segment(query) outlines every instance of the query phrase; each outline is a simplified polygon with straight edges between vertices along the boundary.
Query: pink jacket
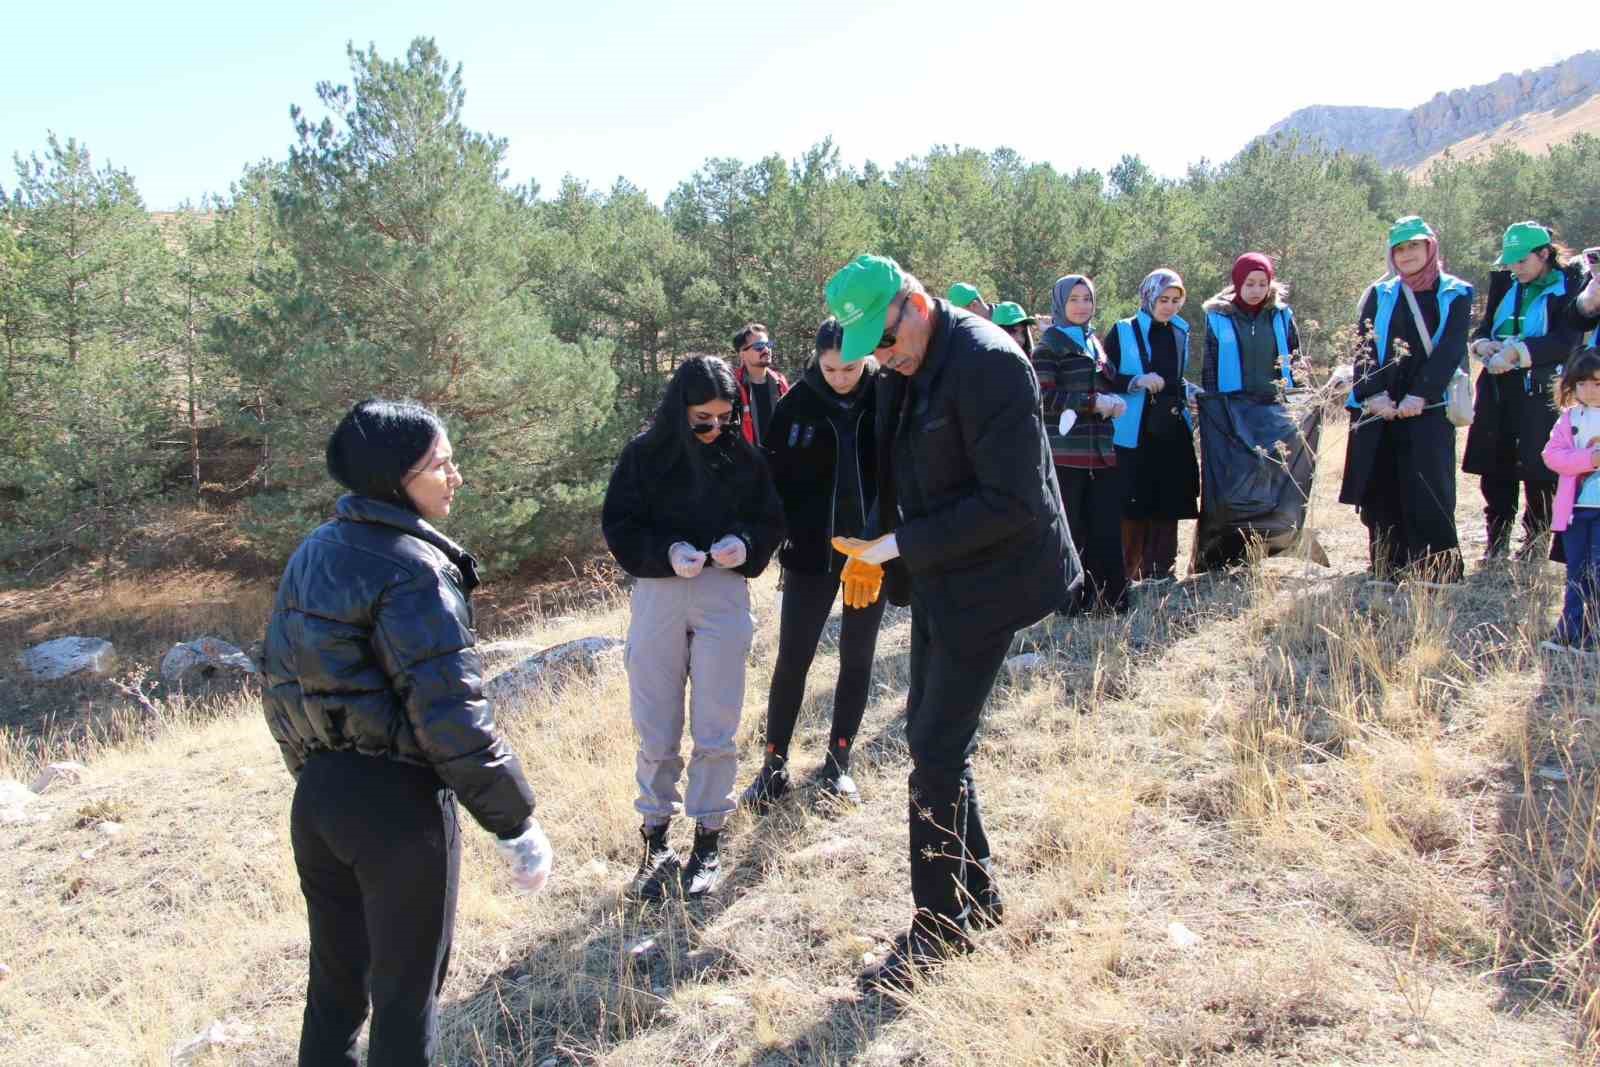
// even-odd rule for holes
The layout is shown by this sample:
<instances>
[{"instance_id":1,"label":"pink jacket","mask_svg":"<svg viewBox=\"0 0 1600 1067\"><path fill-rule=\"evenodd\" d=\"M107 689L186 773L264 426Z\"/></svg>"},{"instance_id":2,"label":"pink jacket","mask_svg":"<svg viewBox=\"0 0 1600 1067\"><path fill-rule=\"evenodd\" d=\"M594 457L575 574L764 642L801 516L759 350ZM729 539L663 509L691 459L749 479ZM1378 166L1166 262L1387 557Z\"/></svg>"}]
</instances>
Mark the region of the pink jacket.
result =
<instances>
[{"instance_id":1,"label":"pink jacket","mask_svg":"<svg viewBox=\"0 0 1600 1067\"><path fill-rule=\"evenodd\" d=\"M1563 532L1569 525L1580 485L1587 475L1596 470L1591 451L1578 447L1574 439L1570 410L1564 410L1552 429L1549 440L1542 452L1542 458L1547 467L1559 476L1553 506L1552 529Z\"/></svg>"}]
</instances>

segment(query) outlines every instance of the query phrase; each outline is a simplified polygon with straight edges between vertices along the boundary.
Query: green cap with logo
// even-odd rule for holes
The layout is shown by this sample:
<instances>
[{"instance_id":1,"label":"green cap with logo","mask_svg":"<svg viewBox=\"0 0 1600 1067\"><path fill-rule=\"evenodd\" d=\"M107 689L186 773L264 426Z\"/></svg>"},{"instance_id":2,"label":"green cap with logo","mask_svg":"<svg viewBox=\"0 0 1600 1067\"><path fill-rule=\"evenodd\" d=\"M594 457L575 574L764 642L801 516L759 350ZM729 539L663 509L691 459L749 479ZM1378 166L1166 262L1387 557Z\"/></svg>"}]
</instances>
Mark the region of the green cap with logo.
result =
<instances>
[{"instance_id":1,"label":"green cap with logo","mask_svg":"<svg viewBox=\"0 0 1600 1067\"><path fill-rule=\"evenodd\" d=\"M825 299L829 310L838 320L844 331L840 360L845 363L856 362L873 353L882 339L889 306L902 287L903 275L898 264L891 258L865 254L838 270L826 284Z\"/></svg>"},{"instance_id":2,"label":"green cap with logo","mask_svg":"<svg viewBox=\"0 0 1600 1067\"><path fill-rule=\"evenodd\" d=\"M1419 216L1414 215L1398 218L1390 228L1388 234L1388 248L1393 248L1408 241L1429 238L1437 239L1434 230Z\"/></svg>"},{"instance_id":3,"label":"green cap with logo","mask_svg":"<svg viewBox=\"0 0 1600 1067\"><path fill-rule=\"evenodd\" d=\"M959 282L952 285L949 290L947 296L948 301L956 307L965 308L974 301L982 300L979 290L970 283Z\"/></svg>"},{"instance_id":4,"label":"green cap with logo","mask_svg":"<svg viewBox=\"0 0 1600 1067\"><path fill-rule=\"evenodd\" d=\"M1036 323L1036 318L1029 316L1019 303L1007 301L997 304L994 309L992 320L995 325L1006 327L1021 324L1031 325Z\"/></svg>"},{"instance_id":5,"label":"green cap with logo","mask_svg":"<svg viewBox=\"0 0 1600 1067\"><path fill-rule=\"evenodd\" d=\"M1552 243L1552 235L1548 229L1532 220L1513 224L1506 229L1503 239L1501 254L1495 262L1495 266L1510 266L1534 251Z\"/></svg>"}]
</instances>

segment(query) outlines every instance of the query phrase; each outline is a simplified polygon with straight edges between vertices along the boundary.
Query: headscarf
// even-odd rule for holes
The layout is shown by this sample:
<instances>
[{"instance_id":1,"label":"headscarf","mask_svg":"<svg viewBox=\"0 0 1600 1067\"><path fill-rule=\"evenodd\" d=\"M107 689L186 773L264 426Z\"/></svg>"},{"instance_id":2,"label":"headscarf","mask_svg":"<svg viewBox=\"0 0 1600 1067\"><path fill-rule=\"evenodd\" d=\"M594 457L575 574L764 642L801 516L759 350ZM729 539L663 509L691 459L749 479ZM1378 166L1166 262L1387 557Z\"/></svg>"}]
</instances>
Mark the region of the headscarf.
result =
<instances>
[{"instance_id":1,"label":"headscarf","mask_svg":"<svg viewBox=\"0 0 1600 1067\"><path fill-rule=\"evenodd\" d=\"M1153 271L1141 282L1138 290L1141 309L1152 316L1155 302L1167 288L1176 287L1186 292L1186 287L1180 275L1175 271L1168 268L1158 268Z\"/></svg>"},{"instance_id":2,"label":"headscarf","mask_svg":"<svg viewBox=\"0 0 1600 1067\"><path fill-rule=\"evenodd\" d=\"M1406 286L1414 292L1431 289L1438 280L1444 266L1436 235L1430 226L1420 216L1408 216L1397 220L1390 228L1387 240L1386 261L1393 275L1401 277ZM1428 253L1423 267L1412 276L1403 276L1395 265L1394 250L1400 244L1412 240L1424 240L1428 246Z\"/></svg>"},{"instance_id":3,"label":"headscarf","mask_svg":"<svg viewBox=\"0 0 1600 1067\"><path fill-rule=\"evenodd\" d=\"M1066 329L1070 324L1067 314L1067 302L1073 290L1080 284L1088 288L1091 298L1097 302L1097 298L1092 280L1085 275L1079 274L1069 274L1058 279L1053 285L1051 311L1053 325ZM1088 328L1087 322L1083 327Z\"/></svg>"},{"instance_id":4,"label":"headscarf","mask_svg":"<svg viewBox=\"0 0 1600 1067\"><path fill-rule=\"evenodd\" d=\"M1275 279L1275 270L1271 261L1266 255L1254 252L1247 252L1236 259L1231 271L1231 277L1234 293L1232 301L1236 307L1251 314L1257 312L1271 295L1271 284ZM1251 273L1258 270L1264 272L1269 284L1268 292L1261 300L1254 303L1246 303L1241 296L1242 286Z\"/></svg>"}]
</instances>

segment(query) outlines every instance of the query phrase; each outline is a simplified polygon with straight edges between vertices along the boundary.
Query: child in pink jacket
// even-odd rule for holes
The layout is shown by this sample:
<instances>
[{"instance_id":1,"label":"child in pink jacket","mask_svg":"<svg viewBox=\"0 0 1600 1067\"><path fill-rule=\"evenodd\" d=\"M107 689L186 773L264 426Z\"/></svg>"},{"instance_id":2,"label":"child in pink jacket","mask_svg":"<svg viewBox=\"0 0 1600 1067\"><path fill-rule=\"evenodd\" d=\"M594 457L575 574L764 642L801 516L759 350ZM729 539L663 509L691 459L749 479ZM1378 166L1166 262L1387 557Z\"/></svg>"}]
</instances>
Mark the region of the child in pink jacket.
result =
<instances>
[{"instance_id":1,"label":"child in pink jacket","mask_svg":"<svg viewBox=\"0 0 1600 1067\"><path fill-rule=\"evenodd\" d=\"M1569 359L1557 389L1557 403L1564 408L1541 455L1547 467L1559 476L1553 507L1552 528L1560 533L1566 558L1567 578L1563 611L1554 640L1542 643L1541 649L1594 651L1596 647L1596 603L1600 601L1600 477L1589 476L1600 467L1600 352L1585 351Z\"/></svg>"}]
</instances>

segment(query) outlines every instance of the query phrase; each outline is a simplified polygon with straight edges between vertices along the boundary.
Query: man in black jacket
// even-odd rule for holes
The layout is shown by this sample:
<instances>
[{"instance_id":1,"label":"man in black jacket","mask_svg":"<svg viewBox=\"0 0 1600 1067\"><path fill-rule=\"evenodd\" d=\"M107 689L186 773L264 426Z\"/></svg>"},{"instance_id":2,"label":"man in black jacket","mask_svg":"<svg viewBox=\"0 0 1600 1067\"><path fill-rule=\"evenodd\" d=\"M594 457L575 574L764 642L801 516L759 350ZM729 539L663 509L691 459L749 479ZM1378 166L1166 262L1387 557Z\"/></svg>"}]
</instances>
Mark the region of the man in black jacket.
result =
<instances>
[{"instance_id":1,"label":"man in black jacket","mask_svg":"<svg viewBox=\"0 0 1600 1067\"><path fill-rule=\"evenodd\" d=\"M990 876L990 850L983 826L970 762L982 709L1017 631L1049 615L1081 579L1041 418L1039 386L1029 363L1003 329L930 295L891 259L864 255L840 270L827 285L827 302L845 328L842 358L848 362L875 353L887 372L879 377L877 404L879 495L877 540L847 543L859 565L888 566L889 597L909 600L913 615L907 730L913 766L909 781L910 861L915 914L910 930L868 982L880 988L906 988L916 973L940 958L969 948L968 931L1000 922L1001 901Z\"/></svg>"}]
</instances>

